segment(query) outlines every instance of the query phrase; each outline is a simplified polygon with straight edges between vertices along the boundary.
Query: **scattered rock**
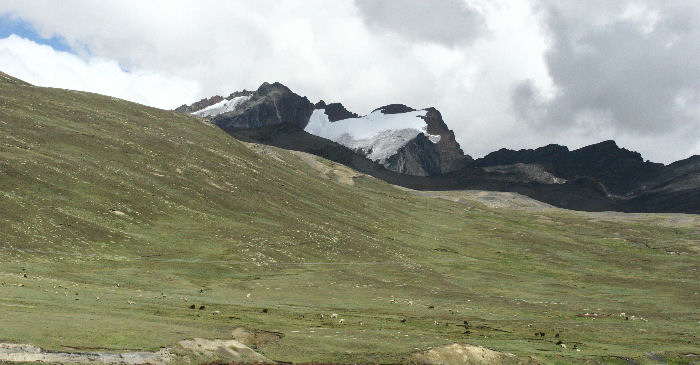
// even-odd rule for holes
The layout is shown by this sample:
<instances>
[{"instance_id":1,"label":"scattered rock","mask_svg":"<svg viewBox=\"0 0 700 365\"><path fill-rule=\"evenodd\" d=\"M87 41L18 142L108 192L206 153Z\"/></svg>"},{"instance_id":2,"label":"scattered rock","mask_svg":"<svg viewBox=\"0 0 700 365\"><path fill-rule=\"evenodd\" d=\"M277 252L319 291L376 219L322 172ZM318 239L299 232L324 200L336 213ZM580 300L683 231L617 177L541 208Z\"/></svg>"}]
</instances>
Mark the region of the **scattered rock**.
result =
<instances>
[{"instance_id":1,"label":"scattered rock","mask_svg":"<svg viewBox=\"0 0 700 365\"><path fill-rule=\"evenodd\" d=\"M585 312L587 313L581 313L577 315L577 317L596 318L606 318L611 316L611 314L595 313L591 313Z\"/></svg>"}]
</instances>

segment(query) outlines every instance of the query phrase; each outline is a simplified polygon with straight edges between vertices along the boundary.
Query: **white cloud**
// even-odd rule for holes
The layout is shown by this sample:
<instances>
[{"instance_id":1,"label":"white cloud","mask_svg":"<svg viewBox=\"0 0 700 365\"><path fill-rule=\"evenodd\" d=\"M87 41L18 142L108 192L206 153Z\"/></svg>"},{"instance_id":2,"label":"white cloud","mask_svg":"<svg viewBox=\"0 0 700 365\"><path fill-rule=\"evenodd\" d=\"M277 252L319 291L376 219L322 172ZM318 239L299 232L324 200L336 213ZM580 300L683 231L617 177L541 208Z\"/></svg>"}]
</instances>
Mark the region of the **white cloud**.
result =
<instances>
[{"instance_id":1,"label":"white cloud","mask_svg":"<svg viewBox=\"0 0 700 365\"><path fill-rule=\"evenodd\" d=\"M115 60L108 60L96 57L84 59L70 53L57 51L48 46L35 43L34 41L13 35L0 40L0 63L3 67L2 71L38 86L46 86L94 92L117 97L161 108L174 108L177 100L195 98L199 92L196 83L176 78L169 78L157 73L145 71L125 72Z\"/></svg>"},{"instance_id":2,"label":"white cloud","mask_svg":"<svg viewBox=\"0 0 700 365\"><path fill-rule=\"evenodd\" d=\"M434 106L440 110L465 151L477 157L502 147L521 148L556 143L577 147L614 138L624 147L634 148L651 160L667 162L697 152L697 134L692 134L693 119L697 123L699 89L695 66L683 64L681 57L697 52L698 11L673 11L677 16L670 21L664 4L647 0L613 2L602 0L558 2L556 7L535 0L439 0L427 2L374 2L342 0L178 1L105 1L77 0L72 2L7 0L0 3L0 13L18 17L35 27L42 36L60 36L79 56L48 52L40 61L17 49L13 57L18 76L39 84L93 90L170 108L208 96L257 87L264 81L279 81L312 100L341 101L352 111L363 114L388 103L403 103L417 108ZM661 72L658 90L646 87L643 79L616 72L617 65L631 64L640 69ZM637 32L639 38L616 36L614 43L585 37L621 23L630 24L625 30ZM672 51L667 58L681 63L673 71L654 54L644 53L644 42L652 40L656 54L663 46ZM563 36L570 36L576 51L592 51L590 59L571 58L572 53L560 52ZM622 104L596 108L596 94L603 99L615 96ZM658 144L648 143L661 131L665 132ZM668 9L681 9L683 1L674 1ZM619 45L639 52L615 51ZM535 121L522 118L525 114L543 119ZM41 70L63 64L52 73ZM81 80L82 84L68 84L66 80ZM557 109L561 118L553 118Z\"/></svg>"}]
</instances>

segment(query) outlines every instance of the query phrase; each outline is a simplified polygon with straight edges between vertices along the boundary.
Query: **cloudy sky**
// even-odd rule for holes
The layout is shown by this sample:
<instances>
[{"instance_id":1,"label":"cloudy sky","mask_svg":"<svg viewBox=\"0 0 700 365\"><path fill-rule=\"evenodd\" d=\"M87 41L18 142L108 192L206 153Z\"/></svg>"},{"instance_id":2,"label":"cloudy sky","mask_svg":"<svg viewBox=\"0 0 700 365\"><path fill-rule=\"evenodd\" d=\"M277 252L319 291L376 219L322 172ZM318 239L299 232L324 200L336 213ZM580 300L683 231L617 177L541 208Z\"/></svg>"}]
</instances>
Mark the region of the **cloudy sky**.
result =
<instances>
[{"instance_id":1,"label":"cloudy sky","mask_svg":"<svg viewBox=\"0 0 700 365\"><path fill-rule=\"evenodd\" d=\"M0 70L37 85L93 91L163 108L172 108L210 95L255 88L264 81L279 81L312 100L339 101L361 115L387 103L402 103L418 108L437 106L466 152L477 158L498 148L533 148L553 142L575 148L613 138L620 146L641 152L643 158L664 163L700 153L700 1L518 0L342 0L156 1L57 1L3 0L0 4Z\"/></svg>"}]
</instances>

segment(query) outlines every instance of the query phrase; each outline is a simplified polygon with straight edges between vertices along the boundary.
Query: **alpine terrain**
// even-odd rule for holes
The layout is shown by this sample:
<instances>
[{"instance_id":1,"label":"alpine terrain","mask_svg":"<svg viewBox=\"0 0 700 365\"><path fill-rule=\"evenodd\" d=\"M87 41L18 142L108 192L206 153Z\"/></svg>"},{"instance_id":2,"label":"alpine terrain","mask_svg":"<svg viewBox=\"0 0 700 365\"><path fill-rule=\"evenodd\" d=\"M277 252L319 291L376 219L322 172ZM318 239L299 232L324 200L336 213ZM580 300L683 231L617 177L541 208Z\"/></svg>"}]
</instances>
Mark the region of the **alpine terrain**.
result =
<instances>
[{"instance_id":1,"label":"alpine terrain","mask_svg":"<svg viewBox=\"0 0 700 365\"><path fill-rule=\"evenodd\" d=\"M692 363L699 360L700 256L700 220L697 215L680 213L581 212L553 206L584 206L593 210L694 211L697 191L697 157L666 166L639 161L638 155L608 142L575 152L556 145L533 151L500 151L477 161L466 156L436 109L388 105L361 116L336 103L313 103L277 83L223 97L213 97L172 112L97 94L34 86L0 72L0 362L111 364L332 363L505 364Z\"/></svg>"},{"instance_id":2,"label":"alpine terrain","mask_svg":"<svg viewBox=\"0 0 700 365\"><path fill-rule=\"evenodd\" d=\"M571 151L566 146L550 145L532 150L517 151L502 149L476 160L465 154L438 110L432 107L418 110L401 104L391 104L378 108L363 116L350 112L340 103L326 104L323 100L313 104L305 97L299 96L280 83L265 83L254 92L236 92L226 98L215 96L189 105L183 105L175 110L204 117L240 139L316 154L396 185L423 190L444 190L475 189L517 192L556 206L571 209L596 211L613 210L629 212L671 212L700 213L700 155L667 165L644 161L639 153L620 148L614 141L606 141Z\"/></svg>"}]
</instances>

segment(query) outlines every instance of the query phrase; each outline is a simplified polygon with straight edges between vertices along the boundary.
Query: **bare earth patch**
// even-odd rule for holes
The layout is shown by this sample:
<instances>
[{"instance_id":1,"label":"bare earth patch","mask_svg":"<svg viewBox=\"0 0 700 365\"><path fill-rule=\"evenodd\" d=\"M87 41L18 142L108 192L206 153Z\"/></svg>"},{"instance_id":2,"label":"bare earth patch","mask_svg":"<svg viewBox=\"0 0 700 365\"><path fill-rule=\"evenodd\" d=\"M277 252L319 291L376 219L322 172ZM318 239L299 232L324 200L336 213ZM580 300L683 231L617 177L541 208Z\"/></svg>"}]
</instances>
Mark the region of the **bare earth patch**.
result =
<instances>
[{"instance_id":1,"label":"bare earth patch","mask_svg":"<svg viewBox=\"0 0 700 365\"><path fill-rule=\"evenodd\" d=\"M237 329L233 333L235 339L208 339L198 338L182 340L174 348L164 348L156 352L130 352L118 353L96 352L70 352L45 350L31 344L0 343L0 362L31 362L71 364L118 364L135 365L140 364L163 365L173 362L188 361L190 357L199 358L217 359L219 361L263 363L273 363L268 359L238 340L249 341L251 345L259 345L276 340L280 338L277 334L262 331L253 333L243 329Z\"/></svg>"},{"instance_id":2,"label":"bare earth patch","mask_svg":"<svg viewBox=\"0 0 700 365\"><path fill-rule=\"evenodd\" d=\"M214 357L229 361L256 362L269 362L268 359L237 340L225 340L215 339L211 340L200 338L196 338L191 340L184 340L177 343L186 350L201 356L210 357Z\"/></svg>"},{"instance_id":3,"label":"bare earth patch","mask_svg":"<svg viewBox=\"0 0 700 365\"><path fill-rule=\"evenodd\" d=\"M420 364L434 364L451 365L474 364L500 364L509 362L513 362L517 359L515 355L511 354L494 351L483 347L466 344L458 344L454 344L437 347L421 353L414 354L412 357L413 362Z\"/></svg>"},{"instance_id":4,"label":"bare earth patch","mask_svg":"<svg viewBox=\"0 0 700 365\"><path fill-rule=\"evenodd\" d=\"M143 364L147 363L155 365L160 365L169 363L173 357L168 349L162 349L156 352L137 352L115 353L106 353L98 352L88 353L56 352L44 350L36 346L29 344L22 344L0 343L0 361L13 362L32 362L55 363L88 364Z\"/></svg>"}]
</instances>

